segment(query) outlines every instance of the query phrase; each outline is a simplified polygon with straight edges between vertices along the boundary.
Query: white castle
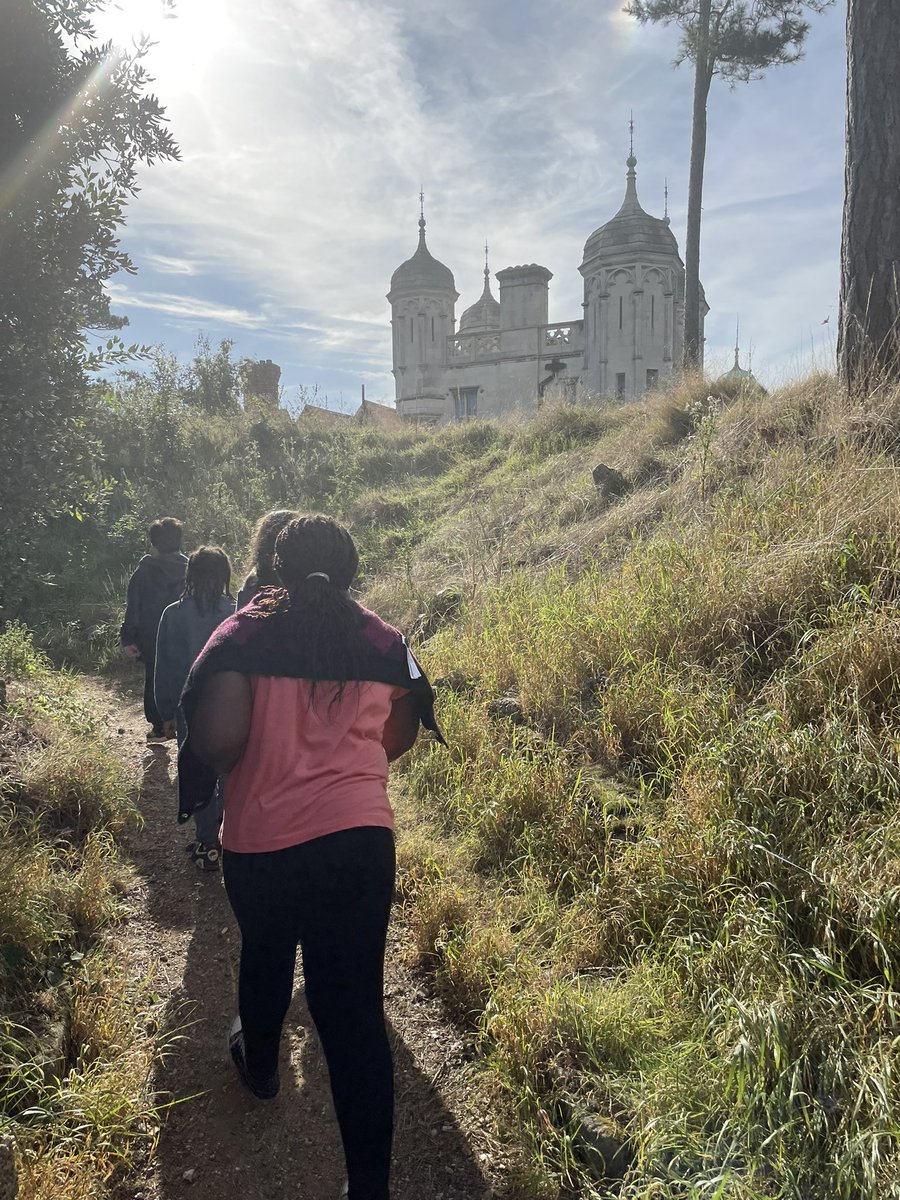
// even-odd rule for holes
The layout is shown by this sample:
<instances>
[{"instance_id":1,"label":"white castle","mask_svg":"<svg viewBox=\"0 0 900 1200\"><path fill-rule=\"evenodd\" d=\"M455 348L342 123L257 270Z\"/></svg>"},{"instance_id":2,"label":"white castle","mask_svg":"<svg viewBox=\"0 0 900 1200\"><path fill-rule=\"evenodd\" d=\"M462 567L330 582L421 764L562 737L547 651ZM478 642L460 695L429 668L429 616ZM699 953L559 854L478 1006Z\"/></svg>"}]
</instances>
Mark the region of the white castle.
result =
<instances>
[{"instance_id":1,"label":"white castle","mask_svg":"<svg viewBox=\"0 0 900 1200\"><path fill-rule=\"evenodd\" d=\"M640 207L636 187L636 157L629 155L625 198L617 214L588 237L579 270L584 280L583 316L574 321L548 322L549 269L536 264L509 267L496 273L500 300L492 295L486 254L483 295L455 321L455 304L458 298L452 271L433 257L426 246L424 208L420 215L418 248L393 274L387 298L391 306L393 361L397 410L404 418L429 423L495 416L507 410L535 408L550 388L575 398L579 394L633 399L656 386L679 366L683 349L685 271L668 217L654 218ZM703 319L709 308L701 302L701 347Z\"/></svg>"}]
</instances>

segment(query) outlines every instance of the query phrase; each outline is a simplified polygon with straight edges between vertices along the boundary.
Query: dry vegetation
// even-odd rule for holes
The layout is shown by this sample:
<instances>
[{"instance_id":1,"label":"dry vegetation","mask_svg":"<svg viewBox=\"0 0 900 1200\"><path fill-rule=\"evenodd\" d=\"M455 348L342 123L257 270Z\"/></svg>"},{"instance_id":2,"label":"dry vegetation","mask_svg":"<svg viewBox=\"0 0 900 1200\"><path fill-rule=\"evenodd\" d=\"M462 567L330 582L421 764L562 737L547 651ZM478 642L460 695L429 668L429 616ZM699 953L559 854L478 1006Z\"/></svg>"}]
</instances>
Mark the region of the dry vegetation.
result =
<instances>
[{"instance_id":1,"label":"dry vegetation","mask_svg":"<svg viewBox=\"0 0 900 1200\"><path fill-rule=\"evenodd\" d=\"M109 1195L121 1172L154 1142L156 1121L147 1077L154 1052L153 1030L146 1017L148 987L127 978L107 937L119 911L124 869L113 840L137 815L130 800L133 786L120 759L105 745L85 697L71 678L52 671L22 626L10 625L0 636L0 676L7 684L5 707L0 712L0 1134L11 1135L19 1150L20 1200L94 1200ZM1 1183L10 1161L0 1164Z\"/></svg>"},{"instance_id":2,"label":"dry vegetation","mask_svg":"<svg viewBox=\"0 0 900 1200\"><path fill-rule=\"evenodd\" d=\"M103 454L130 465L130 483L65 534L71 560L58 579L60 595L86 577L79 566L97 550L113 578L133 559L142 523L164 507L185 516L196 540L214 538L239 554L253 517L270 505L323 508L349 519L363 553L366 601L416 635L429 672L440 680L440 712L450 750L420 746L400 775L402 905L422 962L434 975L455 1014L477 1030L485 1062L533 1149L532 1194L605 1190L584 1129L597 1129L622 1200L882 1200L900 1194L897 1134L900 784L898 593L900 394L887 390L850 405L823 375L772 394L709 395L707 384L689 381L635 406L547 406L533 421L465 424L435 431L308 430L287 418L178 416L165 478L140 474L154 404L144 391L107 415ZM42 758L13 749L14 832L26 848L33 915L4 900L0 864L0 918L38 961L63 960L76 928L101 925L115 896L98 883L59 896L55 854L69 855L93 879L106 879L106 834L128 811L108 766L77 754L78 716L60 721L41 699L44 682L16 693L32 729L54 724ZM590 470L601 461L624 475L630 490L611 504L598 496ZM71 622L54 637L58 651L88 640ZM41 1124L15 1111L27 1138L40 1139ZM38 830L30 788L45 807ZM64 827L64 845L45 831Z\"/></svg>"},{"instance_id":3,"label":"dry vegetation","mask_svg":"<svg viewBox=\"0 0 900 1200\"><path fill-rule=\"evenodd\" d=\"M511 436L506 458L419 548L405 572L374 585L383 598L453 581L465 594L462 613L425 643L427 667L443 681L440 710L451 749L421 748L406 768L403 897L422 960L434 970L458 1015L478 1028L484 1053L531 1138L543 1185L597 1186L578 1127L589 1116L626 1148L613 1164L623 1197L848 1200L900 1195L897 1135L900 787L898 561L900 498L895 460L900 396L890 392L849 407L824 376L769 397L737 396L724 403L691 389L654 397L644 410L550 410ZM630 495L598 512L588 469L599 460L617 468L636 485Z\"/></svg>"}]
</instances>

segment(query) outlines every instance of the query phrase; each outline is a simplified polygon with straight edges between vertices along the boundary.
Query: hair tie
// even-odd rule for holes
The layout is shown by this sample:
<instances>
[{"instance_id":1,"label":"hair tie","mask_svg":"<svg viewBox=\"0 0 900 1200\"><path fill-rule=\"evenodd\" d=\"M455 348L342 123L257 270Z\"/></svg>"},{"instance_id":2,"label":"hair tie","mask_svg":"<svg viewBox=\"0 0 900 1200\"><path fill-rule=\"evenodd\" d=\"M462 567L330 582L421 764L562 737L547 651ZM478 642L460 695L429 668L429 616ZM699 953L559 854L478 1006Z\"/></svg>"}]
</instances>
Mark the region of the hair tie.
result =
<instances>
[{"instance_id":1,"label":"hair tie","mask_svg":"<svg viewBox=\"0 0 900 1200\"><path fill-rule=\"evenodd\" d=\"M320 577L324 579L330 583L331 581L329 575L323 572L312 572L306 576L306 580L315 577Z\"/></svg>"}]
</instances>

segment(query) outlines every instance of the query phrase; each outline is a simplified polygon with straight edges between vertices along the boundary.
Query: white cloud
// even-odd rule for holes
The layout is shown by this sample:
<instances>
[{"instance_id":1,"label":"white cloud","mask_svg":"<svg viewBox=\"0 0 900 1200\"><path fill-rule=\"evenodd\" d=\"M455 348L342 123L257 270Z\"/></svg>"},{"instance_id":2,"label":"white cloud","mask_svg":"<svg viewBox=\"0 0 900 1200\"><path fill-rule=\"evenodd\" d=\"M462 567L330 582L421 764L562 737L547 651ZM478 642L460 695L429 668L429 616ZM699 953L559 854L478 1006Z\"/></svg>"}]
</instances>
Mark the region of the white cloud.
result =
<instances>
[{"instance_id":1,"label":"white cloud","mask_svg":"<svg viewBox=\"0 0 900 1200\"><path fill-rule=\"evenodd\" d=\"M190 276L198 273L197 265L186 259L168 257L160 254L146 253L143 260L161 274L169 274Z\"/></svg>"},{"instance_id":2,"label":"white cloud","mask_svg":"<svg viewBox=\"0 0 900 1200\"><path fill-rule=\"evenodd\" d=\"M115 282L110 285L109 290L114 306L119 307L143 309L164 314L171 317L185 319L209 325L221 325L255 330L263 323L263 316L238 308L220 304L181 294L134 292L124 285Z\"/></svg>"}]
</instances>

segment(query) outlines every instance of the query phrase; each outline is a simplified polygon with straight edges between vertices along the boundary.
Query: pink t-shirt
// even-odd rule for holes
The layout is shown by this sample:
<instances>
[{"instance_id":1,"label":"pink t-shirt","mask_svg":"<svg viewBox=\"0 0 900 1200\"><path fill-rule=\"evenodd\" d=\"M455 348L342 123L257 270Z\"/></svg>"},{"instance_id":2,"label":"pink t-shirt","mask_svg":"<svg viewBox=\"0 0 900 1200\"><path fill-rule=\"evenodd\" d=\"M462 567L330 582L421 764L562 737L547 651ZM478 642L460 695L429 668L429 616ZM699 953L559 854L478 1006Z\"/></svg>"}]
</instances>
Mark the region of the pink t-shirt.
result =
<instances>
[{"instance_id":1,"label":"pink t-shirt","mask_svg":"<svg viewBox=\"0 0 900 1200\"><path fill-rule=\"evenodd\" d=\"M366 826L393 827L393 814L387 795L388 761L381 741L393 701L406 693L403 688L375 682L347 683L340 703L331 704L336 685L318 683L314 701L310 704L310 682L302 679L262 676L251 676L252 714L246 749L226 780L222 844L225 849L245 853L275 851L345 829Z\"/></svg>"}]
</instances>

